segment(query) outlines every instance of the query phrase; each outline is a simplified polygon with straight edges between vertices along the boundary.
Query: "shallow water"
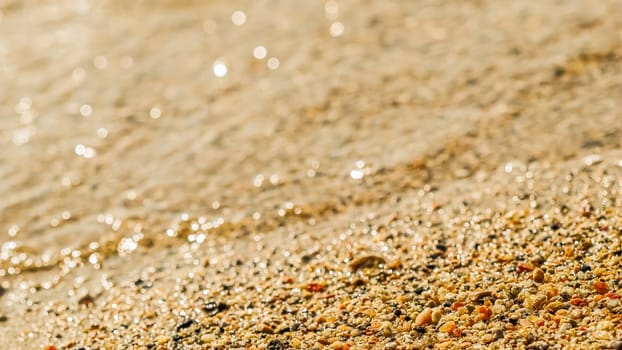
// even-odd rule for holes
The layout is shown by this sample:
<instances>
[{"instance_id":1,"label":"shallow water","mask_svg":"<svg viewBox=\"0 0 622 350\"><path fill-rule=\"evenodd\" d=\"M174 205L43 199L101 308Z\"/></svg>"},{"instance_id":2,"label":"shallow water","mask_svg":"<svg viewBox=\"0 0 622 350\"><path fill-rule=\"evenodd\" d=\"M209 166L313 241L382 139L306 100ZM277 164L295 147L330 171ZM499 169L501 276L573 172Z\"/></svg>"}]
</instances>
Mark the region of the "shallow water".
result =
<instances>
[{"instance_id":1,"label":"shallow water","mask_svg":"<svg viewBox=\"0 0 622 350\"><path fill-rule=\"evenodd\" d=\"M155 4L126 6L73 1L43 6L33 3L14 2L2 10L2 86L2 134L0 223L2 227L3 254L0 274L15 274L22 270L57 264L64 255L85 258L111 240L108 250L131 250L136 244L121 245L122 239L159 238L182 213L205 217L204 222L241 220L254 214L278 218L278 209L290 202L315 209L336 194L336 183L351 184L349 173L360 168L389 166L426 147L434 138L446 137L451 124L458 122L461 126L452 132L462 132L474 119L468 112L454 112L452 116L440 116L434 124L419 124L424 116L404 115L404 104L414 103L414 95L393 82L411 67L387 65L394 59L408 60L411 52L388 52L382 38L368 37L365 28L373 12L361 17L349 10L354 4L321 3L292 5L285 2L202 5L198 2L159 2ZM385 101L372 91L389 88L399 101ZM375 16L387 13L404 17L396 8L381 6ZM366 78L356 79L359 69L371 70ZM293 19L289 13L307 13L303 21ZM343 34L339 29L347 18L349 23ZM421 43L436 40L426 34ZM370 40L365 45L352 45L359 40ZM343 70L347 66L358 66L357 70ZM370 95L359 99L361 91Z\"/></svg>"}]
</instances>

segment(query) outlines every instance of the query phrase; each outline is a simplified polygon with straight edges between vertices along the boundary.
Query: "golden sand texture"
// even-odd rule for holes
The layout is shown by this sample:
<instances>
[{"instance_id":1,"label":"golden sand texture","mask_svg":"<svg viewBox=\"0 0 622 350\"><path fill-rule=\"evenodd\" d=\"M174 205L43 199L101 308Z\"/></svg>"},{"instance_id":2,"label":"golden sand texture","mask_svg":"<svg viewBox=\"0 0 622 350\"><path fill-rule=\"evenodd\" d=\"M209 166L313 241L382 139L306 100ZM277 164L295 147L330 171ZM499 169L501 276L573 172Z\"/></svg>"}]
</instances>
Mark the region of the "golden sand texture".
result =
<instances>
[{"instance_id":1,"label":"golden sand texture","mask_svg":"<svg viewBox=\"0 0 622 350\"><path fill-rule=\"evenodd\" d=\"M622 205L622 15L621 1L317 1L23 1L11 0L0 3L0 334L0 348L13 349L371 349L558 348L585 349L622 347L621 263Z\"/></svg>"}]
</instances>

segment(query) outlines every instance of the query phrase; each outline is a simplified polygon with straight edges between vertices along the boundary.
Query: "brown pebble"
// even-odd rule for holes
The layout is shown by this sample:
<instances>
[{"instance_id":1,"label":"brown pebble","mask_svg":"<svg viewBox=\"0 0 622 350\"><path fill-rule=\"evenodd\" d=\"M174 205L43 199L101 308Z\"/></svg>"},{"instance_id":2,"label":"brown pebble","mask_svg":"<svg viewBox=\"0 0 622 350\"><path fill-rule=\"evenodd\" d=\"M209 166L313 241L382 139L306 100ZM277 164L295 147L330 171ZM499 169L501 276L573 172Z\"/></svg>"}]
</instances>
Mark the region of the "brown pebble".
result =
<instances>
[{"instance_id":1,"label":"brown pebble","mask_svg":"<svg viewBox=\"0 0 622 350\"><path fill-rule=\"evenodd\" d=\"M305 287L306 290L310 292L320 292L324 291L325 287L325 284L323 283L310 282L312 283L308 283Z\"/></svg>"},{"instance_id":2,"label":"brown pebble","mask_svg":"<svg viewBox=\"0 0 622 350\"><path fill-rule=\"evenodd\" d=\"M565 305L563 302L559 301L554 301L548 304L547 304L545 309L550 312L556 312L556 311L565 307Z\"/></svg>"},{"instance_id":3,"label":"brown pebble","mask_svg":"<svg viewBox=\"0 0 622 350\"><path fill-rule=\"evenodd\" d=\"M544 280L544 272L542 269L538 268L537 268L533 270L532 278L533 280L538 283L542 283Z\"/></svg>"},{"instance_id":4,"label":"brown pebble","mask_svg":"<svg viewBox=\"0 0 622 350\"><path fill-rule=\"evenodd\" d=\"M422 326L428 324L432 321L432 310L431 308L427 308L418 314L415 320L415 326Z\"/></svg>"},{"instance_id":5,"label":"brown pebble","mask_svg":"<svg viewBox=\"0 0 622 350\"><path fill-rule=\"evenodd\" d=\"M606 294L609 290L607 284L599 280L594 283L594 289L600 294Z\"/></svg>"},{"instance_id":6,"label":"brown pebble","mask_svg":"<svg viewBox=\"0 0 622 350\"><path fill-rule=\"evenodd\" d=\"M357 258L350 262L349 266L352 271L356 271L362 268L374 268L385 264L385 259L381 257L373 255L368 255L370 256L365 256Z\"/></svg>"},{"instance_id":7,"label":"brown pebble","mask_svg":"<svg viewBox=\"0 0 622 350\"><path fill-rule=\"evenodd\" d=\"M360 278L356 278L350 281L350 285L354 287L366 285L366 281Z\"/></svg>"},{"instance_id":8,"label":"brown pebble","mask_svg":"<svg viewBox=\"0 0 622 350\"><path fill-rule=\"evenodd\" d=\"M89 306L93 304L94 302L94 296L93 298L90 294L86 294L86 295L82 297L78 300L78 304L81 305Z\"/></svg>"},{"instance_id":9,"label":"brown pebble","mask_svg":"<svg viewBox=\"0 0 622 350\"><path fill-rule=\"evenodd\" d=\"M8 321L8 317L5 315L0 315L0 322L4 322Z\"/></svg>"},{"instance_id":10,"label":"brown pebble","mask_svg":"<svg viewBox=\"0 0 622 350\"><path fill-rule=\"evenodd\" d=\"M516 270L518 272L516 273L521 273L533 271L534 270L534 266L530 263L519 263Z\"/></svg>"},{"instance_id":11,"label":"brown pebble","mask_svg":"<svg viewBox=\"0 0 622 350\"><path fill-rule=\"evenodd\" d=\"M398 269L402 267L402 263L400 259L396 259L388 264L387 265L388 268L393 269Z\"/></svg>"},{"instance_id":12,"label":"brown pebble","mask_svg":"<svg viewBox=\"0 0 622 350\"><path fill-rule=\"evenodd\" d=\"M478 292L474 292L470 294L470 299L475 302L481 300L482 298L491 297L493 293L491 292L493 291L480 291Z\"/></svg>"},{"instance_id":13,"label":"brown pebble","mask_svg":"<svg viewBox=\"0 0 622 350\"><path fill-rule=\"evenodd\" d=\"M255 330L259 333L263 333L272 334L274 331L274 329L270 326L266 324L259 324L261 325L257 325Z\"/></svg>"}]
</instances>

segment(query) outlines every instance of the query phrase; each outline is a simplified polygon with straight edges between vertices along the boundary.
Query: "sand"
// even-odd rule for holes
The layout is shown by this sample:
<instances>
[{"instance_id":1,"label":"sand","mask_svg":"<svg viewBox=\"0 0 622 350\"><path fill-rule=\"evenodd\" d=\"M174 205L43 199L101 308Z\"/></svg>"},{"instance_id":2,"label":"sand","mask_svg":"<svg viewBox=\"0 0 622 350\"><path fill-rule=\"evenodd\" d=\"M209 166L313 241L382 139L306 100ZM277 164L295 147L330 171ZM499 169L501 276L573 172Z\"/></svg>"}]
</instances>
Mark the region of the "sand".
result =
<instances>
[{"instance_id":1,"label":"sand","mask_svg":"<svg viewBox=\"0 0 622 350\"><path fill-rule=\"evenodd\" d=\"M7 0L0 7L0 349L322 349L444 349L483 348L572 349L621 348L622 172L622 16L620 1L325 1L82 1L42 2Z\"/></svg>"}]
</instances>

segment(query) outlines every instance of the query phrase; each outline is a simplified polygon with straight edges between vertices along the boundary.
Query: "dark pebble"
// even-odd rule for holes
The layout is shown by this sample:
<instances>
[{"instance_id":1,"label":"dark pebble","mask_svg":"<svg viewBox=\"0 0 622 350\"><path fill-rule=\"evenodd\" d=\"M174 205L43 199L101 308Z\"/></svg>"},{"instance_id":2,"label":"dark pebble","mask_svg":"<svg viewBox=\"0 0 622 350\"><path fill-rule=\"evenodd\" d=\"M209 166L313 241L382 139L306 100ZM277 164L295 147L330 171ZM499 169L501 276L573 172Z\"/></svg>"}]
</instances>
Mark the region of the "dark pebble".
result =
<instances>
[{"instance_id":1,"label":"dark pebble","mask_svg":"<svg viewBox=\"0 0 622 350\"><path fill-rule=\"evenodd\" d=\"M82 297L78 300L78 304L81 305L89 306L93 304L95 300L94 301L94 297L89 294L86 295Z\"/></svg>"},{"instance_id":2,"label":"dark pebble","mask_svg":"<svg viewBox=\"0 0 622 350\"><path fill-rule=\"evenodd\" d=\"M204 310L208 315L213 316L219 313L228 309L228 305L224 303L220 302L216 303L217 302L209 302L205 305Z\"/></svg>"},{"instance_id":3,"label":"dark pebble","mask_svg":"<svg viewBox=\"0 0 622 350\"><path fill-rule=\"evenodd\" d=\"M269 350L281 350L285 349L286 346L279 340L275 339L274 339L270 341L267 348Z\"/></svg>"},{"instance_id":4,"label":"dark pebble","mask_svg":"<svg viewBox=\"0 0 622 350\"><path fill-rule=\"evenodd\" d=\"M415 329L414 330L419 333L421 333L421 334L426 332L426 328L423 326L417 326L413 328Z\"/></svg>"},{"instance_id":5,"label":"dark pebble","mask_svg":"<svg viewBox=\"0 0 622 350\"><path fill-rule=\"evenodd\" d=\"M431 259L436 259L443 256L443 253L441 252L437 252L430 254L428 257Z\"/></svg>"},{"instance_id":6,"label":"dark pebble","mask_svg":"<svg viewBox=\"0 0 622 350\"><path fill-rule=\"evenodd\" d=\"M379 256L371 255L369 256L365 256L357 258L350 262L349 267L353 272L364 268L376 268L381 266L385 264L385 259Z\"/></svg>"},{"instance_id":7,"label":"dark pebble","mask_svg":"<svg viewBox=\"0 0 622 350\"><path fill-rule=\"evenodd\" d=\"M351 282L351 286L356 287L360 286L364 286L366 284L365 280L364 280L360 278L356 278Z\"/></svg>"},{"instance_id":8,"label":"dark pebble","mask_svg":"<svg viewBox=\"0 0 622 350\"><path fill-rule=\"evenodd\" d=\"M585 264L583 265L582 265L580 269L582 270L580 271L586 272L591 270L591 267L589 265Z\"/></svg>"},{"instance_id":9,"label":"dark pebble","mask_svg":"<svg viewBox=\"0 0 622 350\"><path fill-rule=\"evenodd\" d=\"M592 148L601 147L603 146L603 142L601 140L591 139L593 140L588 140L584 142L581 146L583 148Z\"/></svg>"},{"instance_id":10,"label":"dark pebble","mask_svg":"<svg viewBox=\"0 0 622 350\"><path fill-rule=\"evenodd\" d=\"M422 286L418 286L414 291L416 294L420 294L427 290L427 288Z\"/></svg>"},{"instance_id":11,"label":"dark pebble","mask_svg":"<svg viewBox=\"0 0 622 350\"><path fill-rule=\"evenodd\" d=\"M189 319L181 323L176 327L176 331L179 331L183 329L186 329L192 326L195 322L194 320Z\"/></svg>"},{"instance_id":12,"label":"dark pebble","mask_svg":"<svg viewBox=\"0 0 622 350\"><path fill-rule=\"evenodd\" d=\"M546 344L540 342L529 345L527 348L529 350L548 350L549 348L550 347Z\"/></svg>"}]
</instances>

